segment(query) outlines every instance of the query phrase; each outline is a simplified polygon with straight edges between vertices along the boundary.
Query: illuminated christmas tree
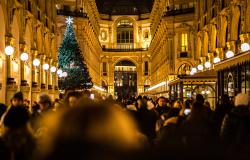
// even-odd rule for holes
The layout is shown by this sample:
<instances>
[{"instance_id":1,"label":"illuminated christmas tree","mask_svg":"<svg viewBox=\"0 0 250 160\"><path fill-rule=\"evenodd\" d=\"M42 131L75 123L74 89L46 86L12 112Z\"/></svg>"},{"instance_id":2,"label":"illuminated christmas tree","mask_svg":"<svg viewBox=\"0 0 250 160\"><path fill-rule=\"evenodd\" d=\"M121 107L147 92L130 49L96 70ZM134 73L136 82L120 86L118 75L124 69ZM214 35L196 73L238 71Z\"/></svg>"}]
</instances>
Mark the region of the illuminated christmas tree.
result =
<instances>
[{"instance_id":1,"label":"illuminated christmas tree","mask_svg":"<svg viewBox=\"0 0 250 160\"><path fill-rule=\"evenodd\" d=\"M64 34L64 38L62 43L59 49L58 56L59 69L63 70L61 71L63 72L59 74L59 79L58 83L60 91L61 90L66 90L70 89L72 90L83 89L87 89L92 88L93 84L90 76L88 70L87 66L85 62L84 58L77 41L75 35L73 28L73 18L69 17L68 17L66 21L67 25L66 30Z\"/></svg>"}]
</instances>

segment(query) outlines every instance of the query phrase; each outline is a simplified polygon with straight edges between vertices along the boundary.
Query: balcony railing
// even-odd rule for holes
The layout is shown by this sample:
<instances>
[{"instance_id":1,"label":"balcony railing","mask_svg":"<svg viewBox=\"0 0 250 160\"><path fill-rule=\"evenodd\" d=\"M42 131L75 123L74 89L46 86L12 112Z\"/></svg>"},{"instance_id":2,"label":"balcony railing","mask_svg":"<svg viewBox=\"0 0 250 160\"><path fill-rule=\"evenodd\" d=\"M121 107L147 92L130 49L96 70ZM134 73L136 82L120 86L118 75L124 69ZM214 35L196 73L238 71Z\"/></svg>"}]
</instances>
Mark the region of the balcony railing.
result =
<instances>
[{"instance_id":1,"label":"balcony railing","mask_svg":"<svg viewBox=\"0 0 250 160\"><path fill-rule=\"evenodd\" d=\"M102 48L103 51L112 52L131 52L142 51L146 51L149 49L147 48L136 47L139 45L135 43L120 43L118 44L114 44L110 47L106 48L104 45Z\"/></svg>"},{"instance_id":2,"label":"balcony railing","mask_svg":"<svg viewBox=\"0 0 250 160\"><path fill-rule=\"evenodd\" d=\"M164 16L174 16L183 14L194 13L195 10L193 6L192 8L178 9L166 11L164 14Z\"/></svg>"},{"instance_id":3,"label":"balcony railing","mask_svg":"<svg viewBox=\"0 0 250 160\"><path fill-rule=\"evenodd\" d=\"M66 16L79 17L87 18L87 14L83 12L77 11L72 11L64 9L57 9L57 15L62 15Z\"/></svg>"}]
</instances>

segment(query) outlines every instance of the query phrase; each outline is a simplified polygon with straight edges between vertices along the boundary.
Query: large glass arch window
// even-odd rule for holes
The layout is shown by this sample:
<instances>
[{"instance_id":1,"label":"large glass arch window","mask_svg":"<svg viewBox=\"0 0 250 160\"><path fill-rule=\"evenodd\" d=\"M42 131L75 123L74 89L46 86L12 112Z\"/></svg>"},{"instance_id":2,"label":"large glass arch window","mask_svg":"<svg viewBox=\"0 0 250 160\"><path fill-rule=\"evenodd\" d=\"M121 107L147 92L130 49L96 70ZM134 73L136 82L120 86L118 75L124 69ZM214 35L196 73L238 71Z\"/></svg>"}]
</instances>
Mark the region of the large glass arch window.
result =
<instances>
[{"instance_id":1,"label":"large glass arch window","mask_svg":"<svg viewBox=\"0 0 250 160\"><path fill-rule=\"evenodd\" d=\"M117 48L126 49L132 49L134 46L134 36L133 31L134 33L133 25L131 21L127 19L125 19L120 21L119 21L117 25Z\"/></svg>"}]
</instances>

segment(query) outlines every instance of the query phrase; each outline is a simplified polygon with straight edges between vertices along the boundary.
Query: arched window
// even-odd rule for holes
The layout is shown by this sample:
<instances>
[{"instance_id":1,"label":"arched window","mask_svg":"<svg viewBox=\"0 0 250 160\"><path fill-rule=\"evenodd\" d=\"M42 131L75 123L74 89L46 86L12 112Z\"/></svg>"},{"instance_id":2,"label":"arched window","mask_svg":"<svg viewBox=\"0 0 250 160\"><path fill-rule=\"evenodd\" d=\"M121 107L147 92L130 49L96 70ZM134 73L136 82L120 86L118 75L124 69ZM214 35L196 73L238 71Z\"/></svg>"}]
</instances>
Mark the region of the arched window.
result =
<instances>
[{"instance_id":1,"label":"arched window","mask_svg":"<svg viewBox=\"0 0 250 160\"><path fill-rule=\"evenodd\" d=\"M133 48L134 38L133 29L133 25L131 21L126 19L125 19L118 22L117 27L117 46L118 48L127 49Z\"/></svg>"},{"instance_id":2,"label":"arched window","mask_svg":"<svg viewBox=\"0 0 250 160\"><path fill-rule=\"evenodd\" d=\"M191 65L190 65L186 63L182 64L178 69L177 74L180 75L189 75L191 70Z\"/></svg>"}]
</instances>

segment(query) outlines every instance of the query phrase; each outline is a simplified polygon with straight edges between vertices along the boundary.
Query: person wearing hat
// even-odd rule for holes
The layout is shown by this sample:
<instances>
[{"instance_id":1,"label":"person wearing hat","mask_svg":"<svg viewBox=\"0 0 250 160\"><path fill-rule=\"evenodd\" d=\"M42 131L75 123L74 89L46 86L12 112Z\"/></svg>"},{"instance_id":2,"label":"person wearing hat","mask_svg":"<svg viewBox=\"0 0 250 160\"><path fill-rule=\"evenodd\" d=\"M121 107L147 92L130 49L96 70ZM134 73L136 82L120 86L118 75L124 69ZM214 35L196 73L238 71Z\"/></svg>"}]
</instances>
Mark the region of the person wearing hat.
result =
<instances>
[{"instance_id":1,"label":"person wearing hat","mask_svg":"<svg viewBox=\"0 0 250 160\"><path fill-rule=\"evenodd\" d=\"M235 106L231 111L230 113L225 115L221 128L221 133L220 131L221 140L228 153L233 154L228 156L232 157L237 156L238 159L239 155L242 158L246 158L245 156L249 154L250 148L250 119L249 102L249 98L247 94L239 93L235 98Z\"/></svg>"},{"instance_id":2,"label":"person wearing hat","mask_svg":"<svg viewBox=\"0 0 250 160\"><path fill-rule=\"evenodd\" d=\"M15 93L11 100L11 106L15 107L16 106L23 105L24 101L23 94L22 92L19 92Z\"/></svg>"}]
</instances>

